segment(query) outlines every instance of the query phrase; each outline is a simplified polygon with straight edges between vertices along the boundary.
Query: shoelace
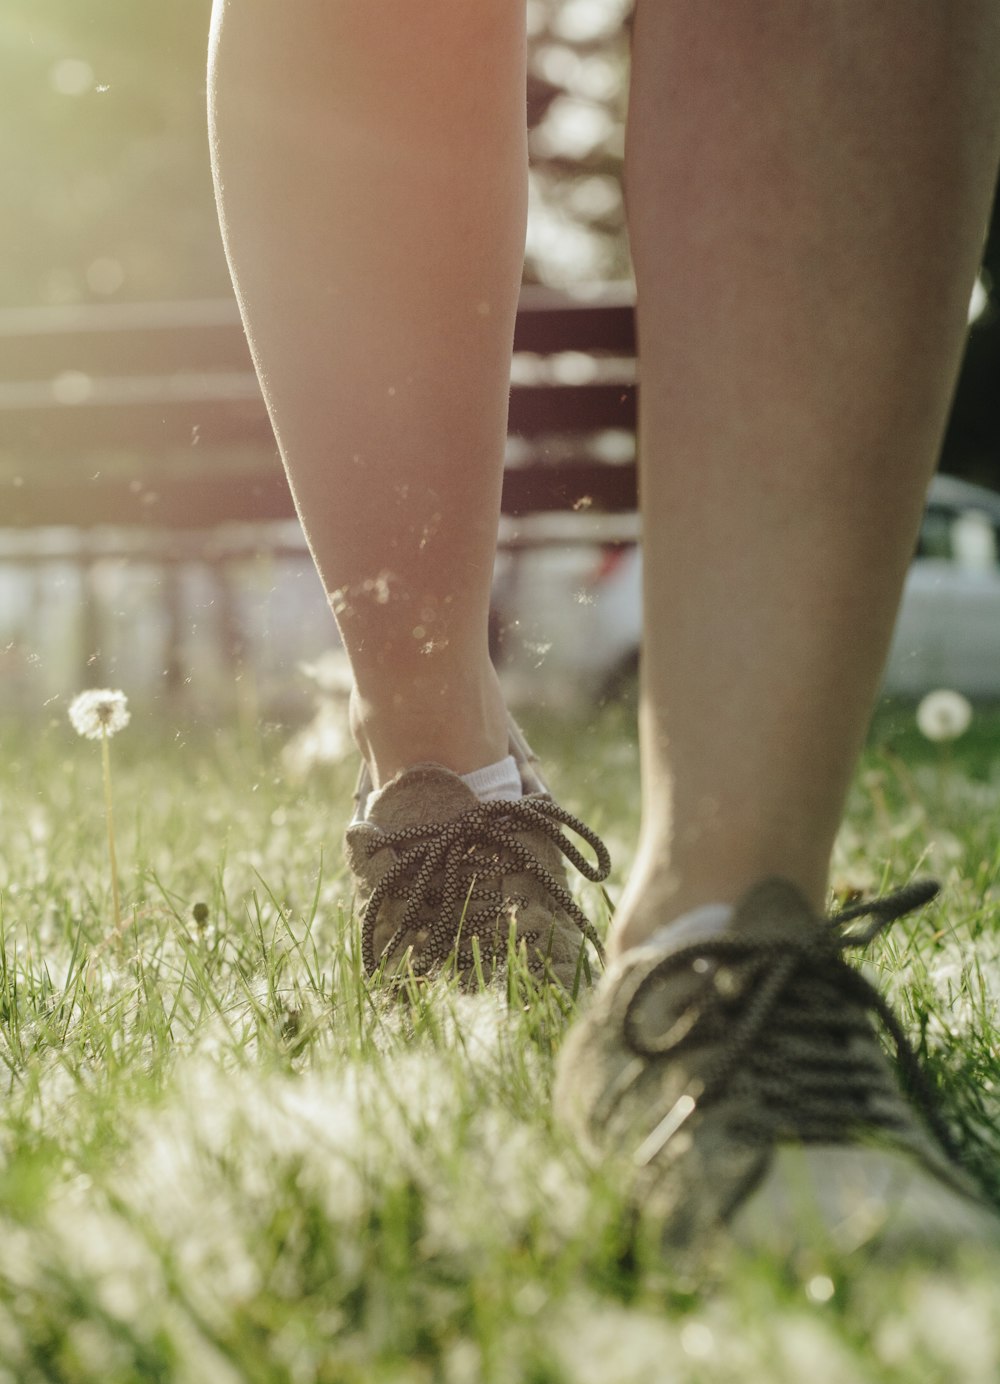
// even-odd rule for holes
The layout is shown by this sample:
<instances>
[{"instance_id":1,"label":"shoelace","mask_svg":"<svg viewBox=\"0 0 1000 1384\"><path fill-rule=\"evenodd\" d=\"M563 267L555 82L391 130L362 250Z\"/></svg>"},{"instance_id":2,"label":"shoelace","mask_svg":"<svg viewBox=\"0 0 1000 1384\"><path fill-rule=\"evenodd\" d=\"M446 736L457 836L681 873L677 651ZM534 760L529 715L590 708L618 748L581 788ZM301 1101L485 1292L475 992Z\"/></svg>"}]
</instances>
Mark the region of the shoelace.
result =
<instances>
[{"instance_id":1,"label":"shoelace","mask_svg":"<svg viewBox=\"0 0 1000 1384\"><path fill-rule=\"evenodd\" d=\"M905 1138L912 1128L909 1112L884 1061L868 1016L873 1012L891 1038L907 1088L945 1152L957 1163L957 1151L918 1059L889 1003L861 973L843 961L843 952L865 947L894 921L931 900L940 888L934 881L920 881L884 898L857 905L832 916L827 930L804 929L801 939L743 939L733 935L704 939L667 956L645 974L625 1001L623 1028L624 1042L640 1058L669 1057L705 1038L718 1040L719 1050L694 1089L681 1096L648 1140L650 1158L660 1151L698 1106L704 1107L723 1096L742 1072L748 1073L762 1099L746 1102L750 1122L741 1125L741 1137L773 1143L777 1137L839 1142L853 1125L884 1129ZM663 1035L642 1035L638 1021L640 1006L651 990L698 962L706 964L705 986L696 998ZM733 994L719 994L720 968L737 965ZM868 916L872 923L861 931L845 931L845 923ZM869 1041L849 1045L852 1035Z\"/></svg>"},{"instance_id":2,"label":"shoelace","mask_svg":"<svg viewBox=\"0 0 1000 1384\"><path fill-rule=\"evenodd\" d=\"M482 803L450 821L411 826L375 833L368 845L369 855L388 847L398 856L373 890L365 910L362 929L363 960L369 975L376 970L380 959L375 953L374 932L380 906L391 897L404 897L409 901L382 955L391 956L409 929L421 925L421 912L431 906L437 915L420 953L423 960L442 963L455 952L459 925L465 939L474 935L481 924L494 924L509 904L526 904L528 900L478 886L478 881L498 874L531 874L604 958L599 937L568 891L559 883L515 833L531 830L545 834L586 879L599 884L610 872L610 858L603 841L582 822L548 798L532 795L519 800ZM561 831L565 825L593 849L597 864L591 864Z\"/></svg>"}]
</instances>

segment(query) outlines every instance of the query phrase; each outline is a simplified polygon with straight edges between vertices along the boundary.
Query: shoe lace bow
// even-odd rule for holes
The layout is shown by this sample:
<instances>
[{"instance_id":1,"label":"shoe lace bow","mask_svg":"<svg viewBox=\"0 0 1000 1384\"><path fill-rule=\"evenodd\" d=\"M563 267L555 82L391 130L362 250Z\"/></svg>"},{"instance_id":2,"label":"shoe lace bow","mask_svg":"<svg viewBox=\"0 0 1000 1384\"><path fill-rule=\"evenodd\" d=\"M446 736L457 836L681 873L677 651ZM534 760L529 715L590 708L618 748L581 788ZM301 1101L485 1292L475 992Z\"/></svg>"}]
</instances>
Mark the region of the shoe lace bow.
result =
<instances>
[{"instance_id":1,"label":"shoe lace bow","mask_svg":"<svg viewBox=\"0 0 1000 1384\"><path fill-rule=\"evenodd\" d=\"M436 915L421 950L423 960L444 962L458 951L460 931L468 939L485 925L493 928L508 908L529 903L526 898L486 887L483 881L501 874L526 874L535 878L556 906L567 914L604 959L603 949L595 930L565 887L548 870L518 834L529 830L544 834L587 880L600 884L610 873L610 857L602 840L581 821L547 797L531 796L519 800L481 803L451 820L378 831L367 844L369 856L388 847L397 857L374 887L365 908L362 930L363 960L369 975L377 969L380 958L375 951L375 927L380 908L390 897L408 900L393 934L381 951L382 958L392 956L410 928L425 928L428 909ZM589 862L560 828L566 826L593 850L597 863Z\"/></svg>"}]
</instances>

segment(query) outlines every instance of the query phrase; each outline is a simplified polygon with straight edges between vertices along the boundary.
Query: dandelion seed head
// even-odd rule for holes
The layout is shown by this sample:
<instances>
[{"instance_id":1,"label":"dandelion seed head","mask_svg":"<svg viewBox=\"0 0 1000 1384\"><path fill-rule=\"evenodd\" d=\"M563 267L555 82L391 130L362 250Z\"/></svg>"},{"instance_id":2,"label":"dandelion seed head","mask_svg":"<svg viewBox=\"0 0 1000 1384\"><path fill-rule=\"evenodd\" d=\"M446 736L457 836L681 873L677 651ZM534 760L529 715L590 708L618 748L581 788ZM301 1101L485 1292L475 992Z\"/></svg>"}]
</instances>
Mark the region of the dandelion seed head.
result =
<instances>
[{"instance_id":1,"label":"dandelion seed head","mask_svg":"<svg viewBox=\"0 0 1000 1384\"><path fill-rule=\"evenodd\" d=\"M809 1300L817 1304L825 1303L831 1300L835 1293L835 1286L832 1280L826 1275L816 1275L810 1279L806 1285L806 1293Z\"/></svg>"},{"instance_id":2,"label":"dandelion seed head","mask_svg":"<svg viewBox=\"0 0 1000 1384\"><path fill-rule=\"evenodd\" d=\"M688 1323L682 1328L680 1336L682 1349L688 1355L696 1359L705 1359L711 1356L714 1350L715 1343L713 1334L710 1328L701 1322L693 1321Z\"/></svg>"},{"instance_id":3,"label":"dandelion seed head","mask_svg":"<svg viewBox=\"0 0 1000 1384\"><path fill-rule=\"evenodd\" d=\"M90 739L100 739L105 736L110 737L126 726L131 721L126 696L122 691L109 689L90 689L79 694L69 706L68 713L71 723L78 734Z\"/></svg>"},{"instance_id":4,"label":"dandelion seed head","mask_svg":"<svg viewBox=\"0 0 1000 1384\"><path fill-rule=\"evenodd\" d=\"M972 718L972 707L968 699L958 692L950 689L938 689L926 695L918 705L916 716L918 727L923 735L931 741L942 742L956 739L968 729Z\"/></svg>"}]
</instances>

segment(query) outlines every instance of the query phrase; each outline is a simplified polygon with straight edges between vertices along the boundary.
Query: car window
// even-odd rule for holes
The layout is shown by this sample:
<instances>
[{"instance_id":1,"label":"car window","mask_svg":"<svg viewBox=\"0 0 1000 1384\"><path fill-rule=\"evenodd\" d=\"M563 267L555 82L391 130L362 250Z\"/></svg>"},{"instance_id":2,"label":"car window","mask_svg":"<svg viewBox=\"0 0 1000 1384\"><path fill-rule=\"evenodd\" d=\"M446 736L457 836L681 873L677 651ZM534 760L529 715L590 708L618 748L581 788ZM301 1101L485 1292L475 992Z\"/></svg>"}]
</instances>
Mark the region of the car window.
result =
<instances>
[{"instance_id":1,"label":"car window","mask_svg":"<svg viewBox=\"0 0 1000 1384\"><path fill-rule=\"evenodd\" d=\"M919 535L916 556L920 558L931 558L951 560L954 556L952 541L952 526L956 517L954 511L938 506L930 506L925 512Z\"/></svg>"},{"instance_id":2,"label":"car window","mask_svg":"<svg viewBox=\"0 0 1000 1384\"><path fill-rule=\"evenodd\" d=\"M992 517L983 510L974 508L960 509L932 504L925 512L918 539L915 557L951 561L964 570L975 571L994 571L1000 560L1000 535Z\"/></svg>"},{"instance_id":3,"label":"car window","mask_svg":"<svg viewBox=\"0 0 1000 1384\"><path fill-rule=\"evenodd\" d=\"M951 538L955 562L963 571L976 572L992 572L997 566L998 545L996 528L989 515L978 509L968 509L960 512L955 518L951 526Z\"/></svg>"}]
</instances>

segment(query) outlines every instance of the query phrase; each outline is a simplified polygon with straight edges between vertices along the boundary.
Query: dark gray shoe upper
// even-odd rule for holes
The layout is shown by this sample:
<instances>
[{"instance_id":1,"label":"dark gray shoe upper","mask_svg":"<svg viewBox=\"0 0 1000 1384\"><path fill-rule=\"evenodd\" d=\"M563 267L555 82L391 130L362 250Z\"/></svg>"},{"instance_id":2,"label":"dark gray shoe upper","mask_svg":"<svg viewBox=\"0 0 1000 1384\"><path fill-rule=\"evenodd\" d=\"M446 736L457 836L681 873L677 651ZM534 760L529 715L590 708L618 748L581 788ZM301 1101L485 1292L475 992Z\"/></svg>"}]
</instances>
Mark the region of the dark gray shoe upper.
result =
<instances>
[{"instance_id":1,"label":"dark gray shoe upper","mask_svg":"<svg viewBox=\"0 0 1000 1384\"><path fill-rule=\"evenodd\" d=\"M783 1146L873 1145L907 1155L964 1201L978 1194L952 1157L949 1137L908 1043L888 1004L866 978L843 958L845 950L865 943L887 923L933 895L937 886L921 886L832 920L818 919L795 888L783 880L767 880L745 896L725 932L670 949L637 947L606 974L588 1012L572 1031L559 1059L556 1106L592 1157L625 1159L637 1196L663 1218L669 1241L686 1245L726 1224L766 1176L775 1150ZM881 1047L877 1026L890 1034L920 1119ZM846 925L868 911L876 922L861 934L851 934Z\"/></svg>"}]
</instances>

